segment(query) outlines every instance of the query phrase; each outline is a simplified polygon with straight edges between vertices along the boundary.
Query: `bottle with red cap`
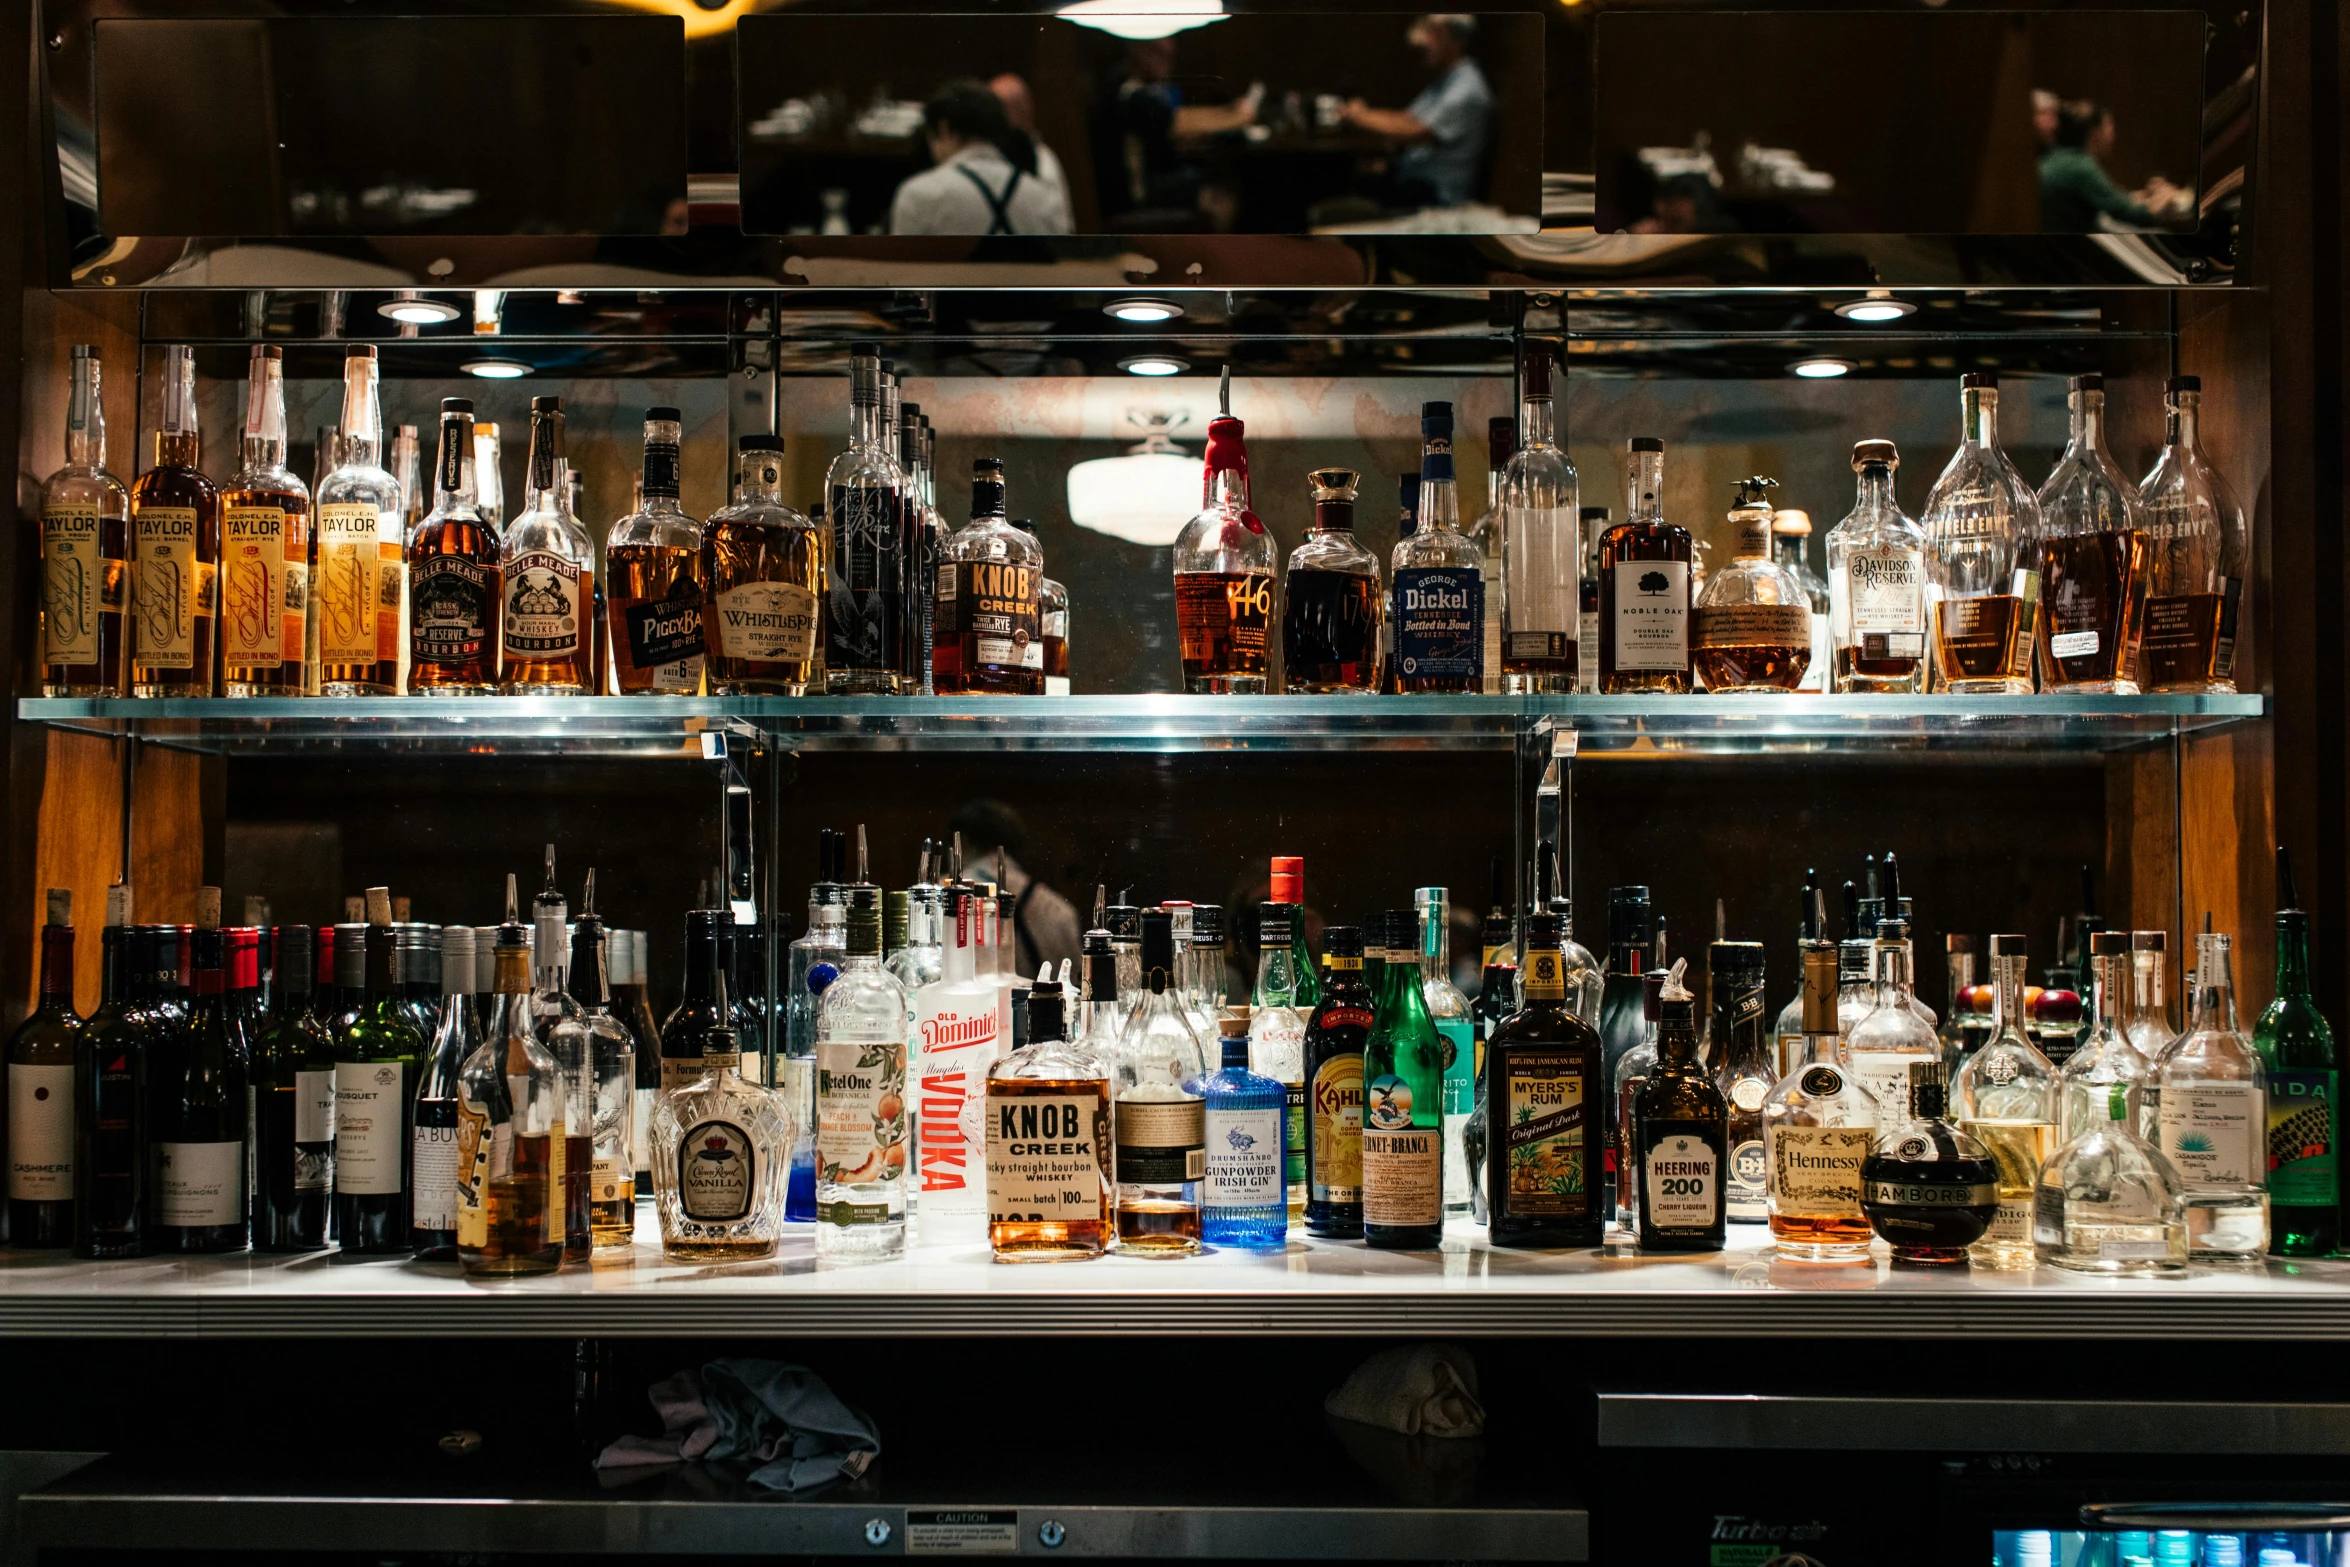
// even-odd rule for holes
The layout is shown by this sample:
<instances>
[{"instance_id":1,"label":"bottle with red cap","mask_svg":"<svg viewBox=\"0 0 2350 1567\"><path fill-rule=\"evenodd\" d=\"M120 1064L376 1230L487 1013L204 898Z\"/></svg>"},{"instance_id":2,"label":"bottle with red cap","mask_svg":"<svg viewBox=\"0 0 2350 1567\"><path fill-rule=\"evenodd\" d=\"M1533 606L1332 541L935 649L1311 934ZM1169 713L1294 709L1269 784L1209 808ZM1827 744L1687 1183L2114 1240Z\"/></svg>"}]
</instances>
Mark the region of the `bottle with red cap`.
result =
<instances>
[{"instance_id":1,"label":"bottle with red cap","mask_svg":"<svg viewBox=\"0 0 2350 1567\"><path fill-rule=\"evenodd\" d=\"M1321 974L1308 940L1303 893L1304 863L1302 856L1273 856L1271 860L1270 901L1287 905L1292 911L1290 925L1295 983L1293 1004L1302 1015L1309 1015L1320 1000L1322 991Z\"/></svg>"},{"instance_id":2,"label":"bottle with red cap","mask_svg":"<svg viewBox=\"0 0 2350 1567\"><path fill-rule=\"evenodd\" d=\"M1203 509L1186 524L1175 544L1172 559L1184 690L1204 694L1262 694L1272 689L1268 635L1273 622L1275 554L1273 538L1251 509L1243 423L1226 413L1209 424Z\"/></svg>"}]
</instances>

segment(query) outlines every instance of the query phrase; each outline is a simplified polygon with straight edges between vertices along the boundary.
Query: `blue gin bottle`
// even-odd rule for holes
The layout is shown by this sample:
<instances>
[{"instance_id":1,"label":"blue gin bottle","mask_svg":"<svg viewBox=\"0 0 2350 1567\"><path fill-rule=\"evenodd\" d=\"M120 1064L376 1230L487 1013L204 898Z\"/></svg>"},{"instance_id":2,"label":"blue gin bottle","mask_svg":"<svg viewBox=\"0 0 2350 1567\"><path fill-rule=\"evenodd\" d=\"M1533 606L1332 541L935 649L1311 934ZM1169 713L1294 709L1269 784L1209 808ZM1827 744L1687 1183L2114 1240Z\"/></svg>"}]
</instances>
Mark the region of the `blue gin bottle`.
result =
<instances>
[{"instance_id":1,"label":"blue gin bottle","mask_svg":"<svg viewBox=\"0 0 2350 1567\"><path fill-rule=\"evenodd\" d=\"M1204 1100L1206 1175L1202 1188L1202 1239L1205 1246L1277 1252L1286 1245L1288 1216L1283 1128L1287 1092L1278 1080L1248 1071L1247 1024L1226 1019L1221 1029L1221 1069L1199 1079L1195 1087Z\"/></svg>"}]
</instances>

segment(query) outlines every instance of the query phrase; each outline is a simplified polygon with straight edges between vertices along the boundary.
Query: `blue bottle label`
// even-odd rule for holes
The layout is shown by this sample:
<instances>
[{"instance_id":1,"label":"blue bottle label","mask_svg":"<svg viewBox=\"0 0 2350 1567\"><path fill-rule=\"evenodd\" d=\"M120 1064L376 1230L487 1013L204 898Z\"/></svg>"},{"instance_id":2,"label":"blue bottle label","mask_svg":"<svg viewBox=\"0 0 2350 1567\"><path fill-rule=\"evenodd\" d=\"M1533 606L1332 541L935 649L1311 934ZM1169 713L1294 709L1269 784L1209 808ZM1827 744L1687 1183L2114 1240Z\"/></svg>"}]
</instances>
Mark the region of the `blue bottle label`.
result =
<instances>
[{"instance_id":1,"label":"blue bottle label","mask_svg":"<svg viewBox=\"0 0 2350 1567\"><path fill-rule=\"evenodd\" d=\"M1474 567L1444 568L1406 568L1396 571L1393 594L1397 669L1404 678L1482 678L1483 672L1484 587Z\"/></svg>"},{"instance_id":2,"label":"blue bottle label","mask_svg":"<svg viewBox=\"0 0 2350 1567\"><path fill-rule=\"evenodd\" d=\"M1210 1208L1271 1208L1285 1205L1283 1110L1275 1106L1227 1109L1211 1105L1206 1112L1206 1181L1203 1204Z\"/></svg>"},{"instance_id":3,"label":"blue bottle label","mask_svg":"<svg viewBox=\"0 0 2350 1567\"><path fill-rule=\"evenodd\" d=\"M1435 1020L1435 1025L1444 1042L1442 1088L1442 1111L1447 1116L1464 1116L1472 1112L1474 1101L1474 1074L1476 1051L1472 1023L1468 1018Z\"/></svg>"}]
</instances>

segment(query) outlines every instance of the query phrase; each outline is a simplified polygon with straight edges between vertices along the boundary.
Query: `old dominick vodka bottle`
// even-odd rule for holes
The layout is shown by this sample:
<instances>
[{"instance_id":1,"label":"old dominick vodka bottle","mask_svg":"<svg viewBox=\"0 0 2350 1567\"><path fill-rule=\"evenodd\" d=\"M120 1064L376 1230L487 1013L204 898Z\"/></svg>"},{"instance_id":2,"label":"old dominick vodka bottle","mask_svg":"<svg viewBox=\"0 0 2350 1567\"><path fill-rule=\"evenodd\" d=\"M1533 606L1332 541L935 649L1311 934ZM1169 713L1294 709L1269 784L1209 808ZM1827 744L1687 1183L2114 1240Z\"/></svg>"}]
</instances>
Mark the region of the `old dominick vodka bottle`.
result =
<instances>
[{"instance_id":1,"label":"old dominick vodka bottle","mask_svg":"<svg viewBox=\"0 0 2350 1567\"><path fill-rule=\"evenodd\" d=\"M320 481L317 499L317 564L311 597L319 622L320 691L327 696L397 695L399 684L399 613L403 587L400 485L382 465L377 353L372 346L353 347L346 358L343 414L337 438L338 465Z\"/></svg>"},{"instance_id":2,"label":"old dominick vodka bottle","mask_svg":"<svg viewBox=\"0 0 2350 1567\"><path fill-rule=\"evenodd\" d=\"M783 441L775 436L748 435L738 441L736 501L710 516L700 546L707 592L703 629L709 688L713 695L796 695L822 687L823 615L827 586L824 538L807 517L781 501Z\"/></svg>"},{"instance_id":3,"label":"old dominick vodka bottle","mask_svg":"<svg viewBox=\"0 0 2350 1567\"><path fill-rule=\"evenodd\" d=\"M475 495L475 424L470 400L446 398L441 406L432 509L418 526L410 543L411 694L475 696L493 694L497 685L501 586L500 539L479 511Z\"/></svg>"},{"instance_id":4,"label":"old dominick vodka bottle","mask_svg":"<svg viewBox=\"0 0 2350 1567\"><path fill-rule=\"evenodd\" d=\"M588 628L594 544L570 513L568 468L562 456L562 415L559 397L533 398L524 508L506 528L502 554L503 689L510 694L589 694L591 653Z\"/></svg>"},{"instance_id":5,"label":"old dominick vodka bottle","mask_svg":"<svg viewBox=\"0 0 2350 1567\"><path fill-rule=\"evenodd\" d=\"M999 993L992 973L976 972L986 922L985 891L959 885L948 888L941 979L922 987L915 997L911 1066L917 1174L912 1192L922 1245L963 1244L985 1240L986 1214L982 1133L986 1078L1000 1052L1001 1023Z\"/></svg>"},{"instance_id":6,"label":"old dominick vodka bottle","mask_svg":"<svg viewBox=\"0 0 2350 1567\"><path fill-rule=\"evenodd\" d=\"M1002 463L994 458L980 458L972 464L972 520L946 540L935 579L933 659L933 684L936 693L1044 694L1044 657L1040 618L1043 552L1036 540L1007 521Z\"/></svg>"},{"instance_id":7,"label":"old dominick vodka bottle","mask_svg":"<svg viewBox=\"0 0 2350 1567\"><path fill-rule=\"evenodd\" d=\"M1908 695L1923 689L1926 635L1926 536L1917 524L1900 510L1893 486L1900 459L1895 442L1869 439L1855 444L1850 462L1858 478L1854 510L1831 531L1826 542L1829 577L1833 691Z\"/></svg>"},{"instance_id":8,"label":"old dominick vodka bottle","mask_svg":"<svg viewBox=\"0 0 2350 1567\"><path fill-rule=\"evenodd\" d=\"M101 402L101 364L95 348L75 344L67 414L65 466L50 477L43 489L42 694L57 697L119 696L123 679L125 593L128 583L129 491L105 466L105 425Z\"/></svg>"},{"instance_id":9,"label":"old dominick vodka bottle","mask_svg":"<svg viewBox=\"0 0 2350 1567\"><path fill-rule=\"evenodd\" d=\"M2167 434L2164 449L2141 485L2141 501L2149 542L2146 608L2138 684L2149 692L2232 692L2244 582L2248 572L2248 545L2243 513L2231 489L2203 452L2198 439L2200 378L2180 375L2166 382Z\"/></svg>"},{"instance_id":10,"label":"old dominick vodka bottle","mask_svg":"<svg viewBox=\"0 0 2350 1567\"><path fill-rule=\"evenodd\" d=\"M310 501L306 485L284 466L287 447L282 348L264 344L251 350L241 469L224 489L220 598L224 696L303 695L308 686L305 635L310 547Z\"/></svg>"},{"instance_id":11,"label":"old dominick vodka bottle","mask_svg":"<svg viewBox=\"0 0 2350 1567\"><path fill-rule=\"evenodd\" d=\"M2071 432L2067 450L2038 495L2043 527L2041 547L2042 599L2039 657L2045 689L2133 695L2138 688L2135 677L2144 609L2147 542L2138 493L2105 451L2103 377L2083 374L2069 381Z\"/></svg>"},{"instance_id":12,"label":"old dominick vodka bottle","mask_svg":"<svg viewBox=\"0 0 2350 1567\"><path fill-rule=\"evenodd\" d=\"M1687 529L1665 521L1661 504L1664 445L1660 438L1642 437L1631 440L1627 463L1628 515L1624 521L1606 529L1599 539L1599 689L1602 694L1687 692L1691 687L1690 634L1692 539Z\"/></svg>"},{"instance_id":13,"label":"old dominick vodka bottle","mask_svg":"<svg viewBox=\"0 0 2350 1567\"><path fill-rule=\"evenodd\" d=\"M1581 569L1578 475L1555 439L1552 388L1553 363L1548 346L1533 345L1525 358L1518 429L1519 449L1503 469L1500 482L1501 556L1500 647L1504 690L1515 693L1575 691L1580 658L1595 656L1595 651L1578 646L1579 618L1576 595Z\"/></svg>"},{"instance_id":14,"label":"old dominick vodka bottle","mask_svg":"<svg viewBox=\"0 0 2350 1567\"><path fill-rule=\"evenodd\" d=\"M1933 650L1938 688L1961 694L2030 694L2039 596L2040 513L2037 498L1996 443L1997 376L1985 372L1962 376L1963 439L1930 493L1922 522L1929 541L1928 596L1933 609ZM2028 1257L2028 1233L2021 1244Z\"/></svg>"},{"instance_id":15,"label":"old dominick vodka bottle","mask_svg":"<svg viewBox=\"0 0 2350 1567\"><path fill-rule=\"evenodd\" d=\"M702 683L704 587L701 527L680 505L681 412L674 407L657 407L645 414L641 508L614 524L606 545L606 579L610 596L611 656L619 694L698 694Z\"/></svg>"},{"instance_id":16,"label":"old dominick vodka bottle","mask_svg":"<svg viewBox=\"0 0 2350 1567\"><path fill-rule=\"evenodd\" d=\"M918 640L908 622L907 574L910 568L907 478L886 448L882 421L883 377L875 344L857 343L851 351L851 446L832 463L826 478L827 519L831 532L825 650L827 689L836 694L898 694L918 685Z\"/></svg>"},{"instance_id":17,"label":"old dominick vodka bottle","mask_svg":"<svg viewBox=\"0 0 2350 1567\"><path fill-rule=\"evenodd\" d=\"M192 349L174 344L165 350L161 415L155 437L155 464L133 484L130 505L133 557L132 690L139 697L211 697L217 660L216 578L220 544L220 491L201 471Z\"/></svg>"}]
</instances>

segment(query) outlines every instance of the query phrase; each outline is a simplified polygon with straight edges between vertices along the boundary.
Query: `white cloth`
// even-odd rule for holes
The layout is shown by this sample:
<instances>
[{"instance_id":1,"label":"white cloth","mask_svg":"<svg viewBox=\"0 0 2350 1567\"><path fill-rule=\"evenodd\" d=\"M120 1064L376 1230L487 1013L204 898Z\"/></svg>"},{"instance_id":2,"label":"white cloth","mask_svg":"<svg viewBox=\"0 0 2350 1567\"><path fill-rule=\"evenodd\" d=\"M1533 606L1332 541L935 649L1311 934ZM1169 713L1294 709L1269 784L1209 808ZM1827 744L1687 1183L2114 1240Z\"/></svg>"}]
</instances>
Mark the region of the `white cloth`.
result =
<instances>
[{"instance_id":1,"label":"white cloth","mask_svg":"<svg viewBox=\"0 0 2350 1567\"><path fill-rule=\"evenodd\" d=\"M1006 208L1012 233L1034 235L1071 233L1072 221L1065 185L1042 176L1044 164L1037 174L1022 173L1014 185L1014 167L992 143L966 144L945 162L902 181L894 195L889 227L892 234L985 235L995 226L995 211L972 177L976 176L999 201L1011 189Z\"/></svg>"},{"instance_id":2,"label":"white cloth","mask_svg":"<svg viewBox=\"0 0 2350 1567\"><path fill-rule=\"evenodd\" d=\"M1482 1434L1486 1415L1477 1396L1477 1372L1470 1353L1453 1345L1426 1344L1383 1350L1364 1361L1324 1402L1327 1415L1413 1436L1468 1439Z\"/></svg>"}]
</instances>

